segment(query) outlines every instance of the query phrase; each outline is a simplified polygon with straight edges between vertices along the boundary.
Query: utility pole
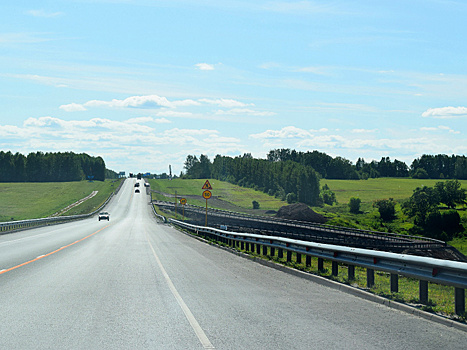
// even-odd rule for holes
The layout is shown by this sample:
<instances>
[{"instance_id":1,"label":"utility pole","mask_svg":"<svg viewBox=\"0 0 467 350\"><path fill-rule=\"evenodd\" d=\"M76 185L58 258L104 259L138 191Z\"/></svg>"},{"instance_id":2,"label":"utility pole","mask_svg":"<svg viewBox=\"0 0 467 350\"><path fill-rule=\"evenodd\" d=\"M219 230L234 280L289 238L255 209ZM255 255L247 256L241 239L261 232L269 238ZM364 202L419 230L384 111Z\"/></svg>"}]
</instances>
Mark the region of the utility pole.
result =
<instances>
[{"instance_id":1,"label":"utility pole","mask_svg":"<svg viewBox=\"0 0 467 350\"><path fill-rule=\"evenodd\" d=\"M172 174L171 165L169 165L169 181L172 180Z\"/></svg>"}]
</instances>

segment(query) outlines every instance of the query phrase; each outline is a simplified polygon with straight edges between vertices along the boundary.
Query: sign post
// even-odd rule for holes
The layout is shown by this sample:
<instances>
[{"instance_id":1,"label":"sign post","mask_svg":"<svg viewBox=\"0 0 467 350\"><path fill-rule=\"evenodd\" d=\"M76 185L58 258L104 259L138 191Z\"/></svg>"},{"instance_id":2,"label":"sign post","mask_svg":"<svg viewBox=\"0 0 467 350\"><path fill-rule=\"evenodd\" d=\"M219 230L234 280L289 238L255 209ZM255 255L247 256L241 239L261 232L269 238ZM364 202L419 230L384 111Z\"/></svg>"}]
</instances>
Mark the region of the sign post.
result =
<instances>
[{"instance_id":1,"label":"sign post","mask_svg":"<svg viewBox=\"0 0 467 350\"><path fill-rule=\"evenodd\" d=\"M209 191L212 190L212 187L209 181L207 179L202 188L204 190L202 194L203 198L207 199L206 200L206 211L205 222L205 226L207 226L207 216L208 208L207 201L210 197L211 199L212 193Z\"/></svg>"},{"instance_id":2,"label":"sign post","mask_svg":"<svg viewBox=\"0 0 467 350\"><path fill-rule=\"evenodd\" d=\"M184 208L187 202L186 198L181 198L180 201L181 206L182 204L183 212L183 222L184 220Z\"/></svg>"}]
</instances>

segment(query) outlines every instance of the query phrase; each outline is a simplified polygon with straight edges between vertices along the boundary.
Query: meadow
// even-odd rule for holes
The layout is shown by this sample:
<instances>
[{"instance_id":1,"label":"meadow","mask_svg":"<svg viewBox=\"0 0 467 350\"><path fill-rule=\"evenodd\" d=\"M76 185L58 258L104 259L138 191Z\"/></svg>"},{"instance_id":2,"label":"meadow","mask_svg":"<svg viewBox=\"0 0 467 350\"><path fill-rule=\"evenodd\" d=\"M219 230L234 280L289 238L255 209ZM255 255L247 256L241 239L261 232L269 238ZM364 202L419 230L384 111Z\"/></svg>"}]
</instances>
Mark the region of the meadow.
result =
<instances>
[{"instance_id":1,"label":"meadow","mask_svg":"<svg viewBox=\"0 0 467 350\"><path fill-rule=\"evenodd\" d=\"M108 197L119 185L118 181L111 180L101 181L58 182L38 183L0 183L0 221L11 221L47 217L57 212L83 198L89 195L94 191L98 191L97 195L81 204L64 213L64 215L77 215L91 212L103 204Z\"/></svg>"}]
</instances>

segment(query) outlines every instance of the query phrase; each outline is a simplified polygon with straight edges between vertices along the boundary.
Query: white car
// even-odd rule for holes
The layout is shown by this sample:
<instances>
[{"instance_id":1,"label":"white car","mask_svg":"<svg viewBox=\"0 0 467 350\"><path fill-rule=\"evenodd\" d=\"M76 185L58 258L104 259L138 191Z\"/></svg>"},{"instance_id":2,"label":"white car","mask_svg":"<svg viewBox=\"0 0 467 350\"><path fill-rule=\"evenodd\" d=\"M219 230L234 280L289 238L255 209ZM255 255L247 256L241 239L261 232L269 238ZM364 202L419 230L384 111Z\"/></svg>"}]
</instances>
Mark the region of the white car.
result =
<instances>
[{"instance_id":1,"label":"white car","mask_svg":"<svg viewBox=\"0 0 467 350\"><path fill-rule=\"evenodd\" d=\"M101 212L100 214L99 212L98 219L99 221L104 220L105 220L109 221L110 219L110 214L107 212Z\"/></svg>"}]
</instances>

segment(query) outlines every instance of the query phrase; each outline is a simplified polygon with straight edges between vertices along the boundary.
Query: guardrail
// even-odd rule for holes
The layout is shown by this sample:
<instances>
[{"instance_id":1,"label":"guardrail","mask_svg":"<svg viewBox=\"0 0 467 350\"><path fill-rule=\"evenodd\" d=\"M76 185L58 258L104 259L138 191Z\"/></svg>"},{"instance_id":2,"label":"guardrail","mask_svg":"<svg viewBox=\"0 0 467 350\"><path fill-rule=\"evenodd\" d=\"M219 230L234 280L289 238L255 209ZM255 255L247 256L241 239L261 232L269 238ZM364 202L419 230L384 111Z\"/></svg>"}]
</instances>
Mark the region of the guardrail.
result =
<instances>
[{"instance_id":1,"label":"guardrail","mask_svg":"<svg viewBox=\"0 0 467 350\"><path fill-rule=\"evenodd\" d=\"M216 217L237 220L242 220L242 227L253 227L259 223L264 226L259 229L269 231L269 234L274 235L303 240L316 241L324 243L361 247L362 246L385 250L398 251L400 252L406 249L446 249L448 246L445 242L430 238L425 237L405 235L394 233L380 232L350 228L333 226L324 224L298 221L268 217L257 216L210 208L209 213L211 218ZM207 209L191 205L185 205L185 213L192 212L201 215L205 215ZM174 209L174 203L170 202L154 201L156 205L170 209ZM282 233L277 227L288 229L287 233Z\"/></svg>"},{"instance_id":2,"label":"guardrail","mask_svg":"<svg viewBox=\"0 0 467 350\"><path fill-rule=\"evenodd\" d=\"M330 260L332 264L332 275L337 276L339 263L348 265L348 280L355 280L355 266L367 268L367 287L371 288L374 284L374 270L390 273L390 286L391 292L398 293L398 275L419 279L419 299L422 304L428 304L428 282L451 286L455 288L455 314L460 315L465 315L465 290L467 286L467 263L454 261L386 252L304 241L281 237L233 232L201 226L197 226L169 218L169 222L198 234L202 234L208 238L222 242L232 247L238 247L242 250L255 252L260 255L268 255L268 246L270 250L270 255L274 256L277 248L278 258L282 258L285 251L288 262L292 262L292 253L296 253L296 263L302 263L302 256L306 256L306 266L311 266L311 257L318 257L318 270L323 270L323 260Z\"/></svg>"},{"instance_id":3,"label":"guardrail","mask_svg":"<svg viewBox=\"0 0 467 350\"><path fill-rule=\"evenodd\" d=\"M0 222L0 234L9 232L14 231L20 229L30 228L40 226L51 225L71 221L83 219L93 216L104 208L115 194L117 194L123 184L125 180L123 180L114 192L112 192L105 202L97 209L91 213L87 214L64 216L54 217L24 220L5 222Z\"/></svg>"}]
</instances>

